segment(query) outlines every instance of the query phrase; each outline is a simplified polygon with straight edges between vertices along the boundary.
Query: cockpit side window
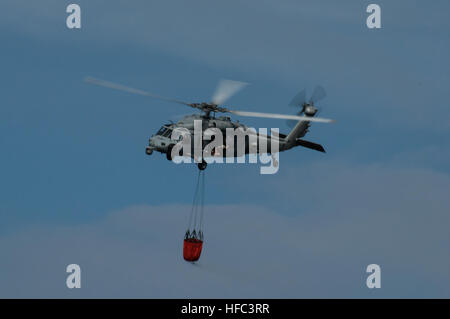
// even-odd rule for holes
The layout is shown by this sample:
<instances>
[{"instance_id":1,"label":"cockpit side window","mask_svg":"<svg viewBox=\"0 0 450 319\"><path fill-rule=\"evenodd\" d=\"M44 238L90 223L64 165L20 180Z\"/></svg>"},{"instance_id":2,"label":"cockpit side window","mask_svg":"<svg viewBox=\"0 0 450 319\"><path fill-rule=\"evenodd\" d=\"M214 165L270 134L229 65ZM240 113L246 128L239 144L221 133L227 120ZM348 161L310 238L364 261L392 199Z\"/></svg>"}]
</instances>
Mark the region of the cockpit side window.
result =
<instances>
[{"instance_id":1,"label":"cockpit side window","mask_svg":"<svg viewBox=\"0 0 450 319\"><path fill-rule=\"evenodd\" d=\"M170 129L166 129L162 135L162 136L166 137L170 137L172 133L172 130Z\"/></svg>"}]
</instances>

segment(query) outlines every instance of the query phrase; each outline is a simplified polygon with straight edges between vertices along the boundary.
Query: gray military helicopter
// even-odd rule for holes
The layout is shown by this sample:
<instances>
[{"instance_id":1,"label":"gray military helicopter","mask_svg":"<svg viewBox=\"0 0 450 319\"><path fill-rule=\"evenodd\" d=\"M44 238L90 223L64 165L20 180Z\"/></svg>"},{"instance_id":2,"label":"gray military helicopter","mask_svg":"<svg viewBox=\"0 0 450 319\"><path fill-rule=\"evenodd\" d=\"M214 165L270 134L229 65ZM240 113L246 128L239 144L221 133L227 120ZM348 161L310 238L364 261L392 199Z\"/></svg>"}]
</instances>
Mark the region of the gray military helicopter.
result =
<instances>
[{"instance_id":1,"label":"gray military helicopter","mask_svg":"<svg viewBox=\"0 0 450 319\"><path fill-rule=\"evenodd\" d=\"M189 103L176 99L161 96L145 91L90 77L86 77L85 81L92 84L166 101L177 103L201 110L202 114L195 114L187 115L175 123L169 123L162 126L157 133L150 137L149 144L146 148L146 154L150 155L155 151L165 154L168 160L172 160L172 149L179 141L171 138L173 131L178 128L182 128L194 134L194 121L201 120L203 134L209 128L219 128L225 136L227 128L247 130L249 128L238 121L234 122L227 116L216 116L216 113L228 113L240 116L279 119L285 119L292 128L288 134L268 135L264 136L267 143L266 153L271 155L270 142L271 138L278 138L279 152L288 150L294 147L300 146L321 152L326 152L322 145L301 139L307 132L312 122L331 123L335 120L315 117L318 111L314 104L326 96L325 90L321 86L316 87L309 101L306 100L306 90L302 91L293 98L289 105L300 108L297 114L293 115L269 113L238 111L222 106L225 101L248 84L247 83L221 79L212 98L211 102ZM225 157L230 154L234 157L242 156L253 151L260 152L259 144L254 148L250 148L248 136L246 136L244 149L240 154L236 149L234 152L219 154ZM203 158L198 164L199 170L204 170L208 164ZM180 155L194 157L193 143L192 141L192 152ZM202 143L204 148L210 141L204 138ZM255 133L259 138L262 134ZM229 145L223 145L224 150Z\"/></svg>"}]
</instances>

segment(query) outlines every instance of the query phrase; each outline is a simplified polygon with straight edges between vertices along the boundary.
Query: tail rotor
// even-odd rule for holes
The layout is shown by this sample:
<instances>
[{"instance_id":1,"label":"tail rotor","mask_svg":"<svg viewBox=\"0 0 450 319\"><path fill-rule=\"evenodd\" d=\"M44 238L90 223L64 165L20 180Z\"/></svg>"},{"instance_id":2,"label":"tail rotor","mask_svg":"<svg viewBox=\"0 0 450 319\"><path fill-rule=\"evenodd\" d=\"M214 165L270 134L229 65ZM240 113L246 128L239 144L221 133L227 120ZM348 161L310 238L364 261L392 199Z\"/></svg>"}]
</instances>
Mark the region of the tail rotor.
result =
<instances>
[{"instance_id":1,"label":"tail rotor","mask_svg":"<svg viewBox=\"0 0 450 319\"><path fill-rule=\"evenodd\" d=\"M315 106L316 103L322 100L326 97L326 91L322 86L318 85L314 89L307 103L306 94L306 90L304 89L297 94L291 101L288 106L295 107L301 109L295 114L300 116L304 114L304 115L312 117L319 111ZM292 129L299 121L293 120L287 120L286 123Z\"/></svg>"}]
</instances>

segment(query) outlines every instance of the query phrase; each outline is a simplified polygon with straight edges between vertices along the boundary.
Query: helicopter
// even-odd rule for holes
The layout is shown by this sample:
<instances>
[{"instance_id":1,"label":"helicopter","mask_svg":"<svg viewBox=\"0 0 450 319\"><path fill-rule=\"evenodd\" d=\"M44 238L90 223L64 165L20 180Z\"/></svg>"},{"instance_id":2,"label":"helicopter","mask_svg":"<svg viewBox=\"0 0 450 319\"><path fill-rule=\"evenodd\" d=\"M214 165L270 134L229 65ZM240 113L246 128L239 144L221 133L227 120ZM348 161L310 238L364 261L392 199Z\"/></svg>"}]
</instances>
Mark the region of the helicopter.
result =
<instances>
[{"instance_id":1,"label":"helicopter","mask_svg":"<svg viewBox=\"0 0 450 319\"><path fill-rule=\"evenodd\" d=\"M314 104L326 96L325 90L320 86L316 86L309 100L306 99L306 90L300 91L288 105L301 108L295 115L255 112L239 111L223 106L224 102L248 84L248 83L229 80L221 80L218 85L212 97L211 102L189 103L177 99L164 97L150 92L91 77L86 77L85 82L99 86L184 105L201 111L201 113L186 115L178 121L165 124L154 134L149 139L149 143L145 149L146 155L151 155L155 151L165 154L168 160L173 160L172 151L180 140L172 137L174 130L181 129L193 134L196 121L201 121L202 137L211 128L217 129L224 133L229 129L246 131L248 127L238 121L234 121L228 116L216 116L217 113L227 113L239 116L278 119L285 119L292 130L287 134L280 133L263 136L268 145L263 151L273 156L270 141L275 138L278 143L278 151L281 152L299 146L325 153L325 149L322 145L301 139L308 132L312 122L331 123L336 121L329 119L316 117L318 110ZM263 152L258 138L257 146L252 148L247 135L243 151L221 152L217 151L213 156L238 157L247 154ZM196 159L193 140L189 152L179 154ZM197 164L200 170L206 169L208 163L202 158ZM201 142L202 149L210 141L206 139ZM225 142L221 149L226 149L230 147L229 143ZM257 137L261 138L262 134L254 133Z\"/></svg>"}]
</instances>

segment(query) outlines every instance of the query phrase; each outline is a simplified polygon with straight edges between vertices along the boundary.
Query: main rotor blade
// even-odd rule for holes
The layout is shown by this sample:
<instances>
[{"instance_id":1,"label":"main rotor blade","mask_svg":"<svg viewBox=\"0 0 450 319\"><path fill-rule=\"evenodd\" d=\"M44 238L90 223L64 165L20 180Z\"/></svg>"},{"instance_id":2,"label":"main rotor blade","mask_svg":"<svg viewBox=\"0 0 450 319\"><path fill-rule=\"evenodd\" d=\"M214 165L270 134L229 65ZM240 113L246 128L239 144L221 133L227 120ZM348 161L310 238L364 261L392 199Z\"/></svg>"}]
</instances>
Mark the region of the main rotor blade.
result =
<instances>
[{"instance_id":1,"label":"main rotor blade","mask_svg":"<svg viewBox=\"0 0 450 319\"><path fill-rule=\"evenodd\" d=\"M221 80L218 85L214 94L212 98L212 103L219 105L223 104L225 101L244 87L248 85L248 83L236 81L228 80Z\"/></svg>"},{"instance_id":2,"label":"main rotor blade","mask_svg":"<svg viewBox=\"0 0 450 319\"><path fill-rule=\"evenodd\" d=\"M326 93L324 88L322 86L318 85L319 86L316 86L310 99L310 102L315 103L321 100L326 97Z\"/></svg>"},{"instance_id":3,"label":"main rotor blade","mask_svg":"<svg viewBox=\"0 0 450 319\"><path fill-rule=\"evenodd\" d=\"M253 117L269 118L280 119L300 120L305 121L315 122L330 123L335 122L335 120L323 118L305 116L291 115L280 114L268 113L253 112L241 111L234 111L230 110L229 113L230 113L242 116Z\"/></svg>"},{"instance_id":4,"label":"main rotor blade","mask_svg":"<svg viewBox=\"0 0 450 319\"><path fill-rule=\"evenodd\" d=\"M176 99L168 98L161 96L145 91L125 86L115 83L90 77L86 77L84 80L88 83L108 88L110 88L131 93L139 95L146 96L158 99L167 101L181 104L191 106L190 104Z\"/></svg>"},{"instance_id":5,"label":"main rotor blade","mask_svg":"<svg viewBox=\"0 0 450 319\"><path fill-rule=\"evenodd\" d=\"M303 105L306 101L306 90L304 89L295 96L294 97L289 104L289 106L293 106L295 107L299 106L303 106Z\"/></svg>"}]
</instances>

